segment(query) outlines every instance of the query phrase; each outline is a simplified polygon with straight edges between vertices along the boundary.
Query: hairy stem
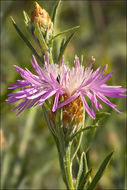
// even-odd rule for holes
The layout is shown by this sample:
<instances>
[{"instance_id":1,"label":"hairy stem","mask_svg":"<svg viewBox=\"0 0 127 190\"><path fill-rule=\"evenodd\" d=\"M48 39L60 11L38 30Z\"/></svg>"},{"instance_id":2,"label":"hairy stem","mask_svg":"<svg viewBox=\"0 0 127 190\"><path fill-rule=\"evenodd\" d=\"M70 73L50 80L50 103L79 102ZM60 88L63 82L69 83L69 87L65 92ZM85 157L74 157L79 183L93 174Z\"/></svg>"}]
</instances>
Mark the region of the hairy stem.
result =
<instances>
[{"instance_id":1,"label":"hairy stem","mask_svg":"<svg viewBox=\"0 0 127 190\"><path fill-rule=\"evenodd\" d=\"M72 169L72 164L70 158L71 146L71 142L70 142L66 145L65 150L63 158L64 169L67 183L68 187L69 190L71 189L72 190L74 189L73 184Z\"/></svg>"},{"instance_id":2,"label":"hairy stem","mask_svg":"<svg viewBox=\"0 0 127 190\"><path fill-rule=\"evenodd\" d=\"M59 156L59 160L62 174L63 178L64 181L66 185L68 190L74 190L73 182L72 171L72 165L70 155L71 150L71 146L72 142L65 142L65 140L63 140L63 138L61 134L60 135L61 137L56 142Z\"/></svg>"},{"instance_id":3,"label":"hairy stem","mask_svg":"<svg viewBox=\"0 0 127 190\"><path fill-rule=\"evenodd\" d=\"M77 140L76 142L77 146L75 148L75 152L74 152L72 157L71 160L72 160L72 162L75 157L78 151L81 144L82 139L83 135L83 133L81 133L80 137L77 143Z\"/></svg>"}]
</instances>

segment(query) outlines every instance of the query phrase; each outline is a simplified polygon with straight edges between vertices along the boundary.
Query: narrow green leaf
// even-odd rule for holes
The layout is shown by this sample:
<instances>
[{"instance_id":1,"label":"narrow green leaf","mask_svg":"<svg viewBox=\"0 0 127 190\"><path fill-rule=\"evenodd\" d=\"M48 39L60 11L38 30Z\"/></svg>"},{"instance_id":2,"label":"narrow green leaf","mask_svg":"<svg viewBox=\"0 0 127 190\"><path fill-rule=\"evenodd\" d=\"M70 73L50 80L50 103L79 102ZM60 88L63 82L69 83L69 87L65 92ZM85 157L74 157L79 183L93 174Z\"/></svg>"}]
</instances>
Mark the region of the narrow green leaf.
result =
<instances>
[{"instance_id":1,"label":"narrow green leaf","mask_svg":"<svg viewBox=\"0 0 127 190\"><path fill-rule=\"evenodd\" d=\"M96 130L98 128L94 127L91 127L91 129L86 131L84 134L84 139L83 143L85 151L88 151L92 143L92 141L95 136Z\"/></svg>"},{"instance_id":2,"label":"narrow green leaf","mask_svg":"<svg viewBox=\"0 0 127 190\"><path fill-rule=\"evenodd\" d=\"M92 170L92 167L86 174L84 177L84 179L83 177L79 185L79 189L78 187L77 190L83 189L87 184L91 174Z\"/></svg>"},{"instance_id":3,"label":"narrow green leaf","mask_svg":"<svg viewBox=\"0 0 127 190\"><path fill-rule=\"evenodd\" d=\"M61 35L65 34L69 32L75 31L80 28L80 26L76 26L76 27L71 28L57 34L52 38L52 40Z\"/></svg>"},{"instance_id":4,"label":"narrow green leaf","mask_svg":"<svg viewBox=\"0 0 127 190\"><path fill-rule=\"evenodd\" d=\"M40 43L40 45L41 45L43 50L46 51L48 50L48 47L42 33L40 28L38 24L35 24L35 32Z\"/></svg>"},{"instance_id":5,"label":"narrow green leaf","mask_svg":"<svg viewBox=\"0 0 127 190\"><path fill-rule=\"evenodd\" d=\"M111 113L105 112L98 112L96 115L97 118L104 116L108 116L112 114Z\"/></svg>"},{"instance_id":6,"label":"narrow green leaf","mask_svg":"<svg viewBox=\"0 0 127 190\"><path fill-rule=\"evenodd\" d=\"M73 142L75 145L74 149L75 147L75 149L71 159L72 162L75 157L80 147L82 141L83 133L79 134L81 135L77 135L79 136L75 138Z\"/></svg>"},{"instance_id":7,"label":"narrow green leaf","mask_svg":"<svg viewBox=\"0 0 127 190\"><path fill-rule=\"evenodd\" d=\"M92 170L91 168L87 173L87 170L85 162L85 153L83 152L81 156L80 162L79 165L79 169L77 179L76 186L76 190L83 189L88 180Z\"/></svg>"},{"instance_id":8,"label":"narrow green leaf","mask_svg":"<svg viewBox=\"0 0 127 190\"><path fill-rule=\"evenodd\" d=\"M55 24L56 16L58 9L58 8L60 4L61 0L58 0L56 4L53 9L51 17L51 22L52 20L53 24Z\"/></svg>"},{"instance_id":9,"label":"narrow green leaf","mask_svg":"<svg viewBox=\"0 0 127 190\"><path fill-rule=\"evenodd\" d=\"M111 159L111 158L113 154L113 152L111 152L105 159L102 163L99 169L96 174L91 183L88 187L87 190L93 190L98 182L102 176L104 171L105 171L107 165Z\"/></svg>"},{"instance_id":10,"label":"narrow green leaf","mask_svg":"<svg viewBox=\"0 0 127 190\"><path fill-rule=\"evenodd\" d=\"M41 61L42 64L44 64L43 60L41 58L31 44L20 30L19 28L12 17L11 18L12 24L13 24L20 37L23 39L26 44L37 58Z\"/></svg>"},{"instance_id":11,"label":"narrow green leaf","mask_svg":"<svg viewBox=\"0 0 127 190\"><path fill-rule=\"evenodd\" d=\"M61 53L65 40L64 38L63 38L60 45L60 51Z\"/></svg>"},{"instance_id":12,"label":"narrow green leaf","mask_svg":"<svg viewBox=\"0 0 127 190\"><path fill-rule=\"evenodd\" d=\"M99 128L99 126L97 125L90 125L92 126L88 126L80 130L75 134L71 137L73 138L82 132L89 130L96 129L94 128Z\"/></svg>"},{"instance_id":13,"label":"narrow green leaf","mask_svg":"<svg viewBox=\"0 0 127 190\"><path fill-rule=\"evenodd\" d=\"M92 139L95 137L96 129L100 126L101 126L99 123L100 120L106 118L104 117L109 116L110 113L104 112L99 112L101 113L97 113L96 116L95 120L93 120L93 124L90 128L90 126L87 128L86 126L86 131L84 127L82 130L84 131L84 130L87 132L85 133L84 134L84 138L83 142L85 150L85 151L89 151L88 150L90 147L92 143Z\"/></svg>"},{"instance_id":14,"label":"narrow green leaf","mask_svg":"<svg viewBox=\"0 0 127 190\"><path fill-rule=\"evenodd\" d=\"M44 117L48 127L52 134L54 134L54 132L52 130L51 124L45 107L43 104L42 108Z\"/></svg>"},{"instance_id":15,"label":"narrow green leaf","mask_svg":"<svg viewBox=\"0 0 127 190\"><path fill-rule=\"evenodd\" d=\"M47 111L45 107L45 105L43 105L42 108L43 113L45 121L46 121L47 125L53 136L55 139L57 136L56 127L54 125L53 121L49 119L49 117Z\"/></svg>"},{"instance_id":16,"label":"narrow green leaf","mask_svg":"<svg viewBox=\"0 0 127 190\"><path fill-rule=\"evenodd\" d=\"M24 10L23 13L26 25L28 25L28 24L30 21L30 19L28 15Z\"/></svg>"},{"instance_id":17,"label":"narrow green leaf","mask_svg":"<svg viewBox=\"0 0 127 190\"><path fill-rule=\"evenodd\" d=\"M25 24L27 28L28 30L29 28L29 30L32 34L33 36L34 32L34 27L28 14L24 11L23 10L24 20ZM33 37L35 38L34 35Z\"/></svg>"},{"instance_id":18,"label":"narrow green leaf","mask_svg":"<svg viewBox=\"0 0 127 190\"><path fill-rule=\"evenodd\" d=\"M70 127L66 127L67 130L66 135L67 139L69 137L70 140L70 135L71 137L74 131L75 127L76 127L78 126L74 126L75 122L75 118L74 120L73 118L69 126Z\"/></svg>"},{"instance_id":19,"label":"narrow green leaf","mask_svg":"<svg viewBox=\"0 0 127 190\"><path fill-rule=\"evenodd\" d=\"M44 116L45 119L48 125L49 127L50 125L50 124L49 120L45 106L43 104L42 108Z\"/></svg>"},{"instance_id":20,"label":"narrow green leaf","mask_svg":"<svg viewBox=\"0 0 127 190\"><path fill-rule=\"evenodd\" d=\"M96 117L93 123L95 124L99 122L97 121L99 121L105 117L108 116L112 115L111 114L107 112L98 112L96 115Z\"/></svg>"},{"instance_id":21,"label":"narrow green leaf","mask_svg":"<svg viewBox=\"0 0 127 190\"><path fill-rule=\"evenodd\" d=\"M73 32L68 38L61 49L58 59L58 63L59 62L63 55L66 48L68 44L72 38L75 32Z\"/></svg>"}]
</instances>

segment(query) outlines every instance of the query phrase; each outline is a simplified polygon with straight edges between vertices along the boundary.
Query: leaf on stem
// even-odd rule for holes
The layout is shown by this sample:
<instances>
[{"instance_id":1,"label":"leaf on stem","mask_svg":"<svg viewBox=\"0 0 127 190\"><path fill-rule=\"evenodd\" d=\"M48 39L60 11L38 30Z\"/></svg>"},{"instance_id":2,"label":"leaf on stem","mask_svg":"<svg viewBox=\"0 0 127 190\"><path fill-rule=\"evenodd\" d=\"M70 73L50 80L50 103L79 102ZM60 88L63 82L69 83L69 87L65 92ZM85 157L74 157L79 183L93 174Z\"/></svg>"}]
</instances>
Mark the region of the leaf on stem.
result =
<instances>
[{"instance_id":1,"label":"leaf on stem","mask_svg":"<svg viewBox=\"0 0 127 190\"><path fill-rule=\"evenodd\" d=\"M91 168L87 173L87 170L85 162L85 153L83 152L81 156L80 162L79 165L79 169L78 173L76 186L76 190L83 189L89 178L92 170Z\"/></svg>"},{"instance_id":2,"label":"leaf on stem","mask_svg":"<svg viewBox=\"0 0 127 190\"><path fill-rule=\"evenodd\" d=\"M113 152L111 152L105 159L102 163L100 167L92 181L90 185L88 186L87 190L93 190L98 182L102 176L106 168L106 167L110 161L113 154Z\"/></svg>"},{"instance_id":3,"label":"leaf on stem","mask_svg":"<svg viewBox=\"0 0 127 190\"><path fill-rule=\"evenodd\" d=\"M12 23L19 35L24 41L29 48L33 53L41 62L43 64L44 64L43 60L41 58L31 44L24 35L21 31L12 17L11 18Z\"/></svg>"},{"instance_id":4,"label":"leaf on stem","mask_svg":"<svg viewBox=\"0 0 127 190\"><path fill-rule=\"evenodd\" d=\"M97 122L107 116L110 116L111 114L107 112L98 112L96 115L96 117L94 121L94 124L99 123Z\"/></svg>"},{"instance_id":5,"label":"leaf on stem","mask_svg":"<svg viewBox=\"0 0 127 190\"><path fill-rule=\"evenodd\" d=\"M58 0L56 4L53 9L51 17L51 22L52 20L53 24L55 24L56 16L58 10L61 0Z\"/></svg>"},{"instance_id":6,"label":"leaf on stem","mask_svg":"<svg viewBox=\"0 0 127 190\"><path fill-rule=\"evenodd\" d=\"M77 126L75 126L75 119L74 120L73 118L71 122L69 126L70 127L66 126L67 131L66 132L66 138L70 140L71 137L74 133L76 127L77 129Z\"/></svg>"},{"instance_id":7,"label":"leaf on stem","mask_svg":"<svg viewBox=\"0 0 127 190\"><path fill-rule=\"evenodd\" d=\"M79 30L80 26L75 26L75 27L68 29L55 35L52 39L53 40L57 37L61 35L65 34L69 32L73 32L71 31L75 32L78 28Z\"/></svg>"},{"instance_id":8,"label":"leaf on stem","mask_svg":"<svg viewBox=\"0 0 127 190\"><path fill-rule=\"evenodd\" d=\"M60 53L58 59L58 63L60 61L63 55L66 48L68 44L72 38L75 32L73 32L68 38L66 41L61 47Z\"/></svg>"},{"instance_id":9,"label":"leaf on stem","mask_svg":"<svg viewBox=\"0 0 127 190\"><path fill-rule=\"evenodd\" d=\"M82 132L93 129L98 128L100 127L97 125L90 125L92 126L88 126L79 130L77 133L72 136L72 139L76 136Z\"/></svg>"},{"instance_id":10,"label":"leaf on stem","mask_svg":"<svg viewBox=\"0 0 127 190\"><path fill-rule=\"evenodd\" d=\"M90 128L92 129L90 130L85 131L88 132L84 134L84 147L87 152L90 147L92 143L92 139L95 137L96 129L100 126L99 121L107 116L111 115L109 114L111 113L103 112L99 112L101 113L97 113L96 116L95 120L93 120L93 125L91 126L94 126Z\"/></svg>"},{"instance_id":11,"label":"leaf on stem","mask_svg":"<svg viewBox=\"0 0 127 190\"><path fill-rule=\"evenodd\" d=\"M31 21L28 15L24 10L23 13L25 21L26 26L28 26L29 22Z\"/></svg>"},{"instance_id":12,"label":"leaf on stem","mask_svg":"<svg viewBox=\"0 0 127 190\"><path fill-rule=\"evenodd\" d=\"M48 116L45 106L43 104L42 108L44 117L48 127L54 137L54 131Z\"/></svg>"},{"instance_id":13,"label":"leaf on stem","mask_svg":"<svg viewBox=\"0 0 127 190\"><path fill-rule=\"evenodd\" d=\"M81 145L83 134L82 132L81 134L80 134L73 140L74 146L74 153L72 154L71 161L73 161L76 156L79 149ZM71 141L71 140L70 139L70 141Z\"/></svg>"},{"instance_id":14,"label":"leaf on stem","mask_svg":"<svg viewBox=\"0 0 127 190\"><path fill-rule=\"evenodd\" d=\"M41 45L43 50L46 51L48 50L48 47L42 33L40 28L38 24L39 23L35 24L35 33L40 43L40 45Z\"/></svg>"},{"instance_id":15,"label":"leaf on stem","mask_svg":"<svg viewBox=\"0 0 127 190\"><path fill-rule=\"evenodd\" d=\"M65 40L64 38L63 38L60 45L60 51L61 53Z\"/></svg>"}]
</instances>

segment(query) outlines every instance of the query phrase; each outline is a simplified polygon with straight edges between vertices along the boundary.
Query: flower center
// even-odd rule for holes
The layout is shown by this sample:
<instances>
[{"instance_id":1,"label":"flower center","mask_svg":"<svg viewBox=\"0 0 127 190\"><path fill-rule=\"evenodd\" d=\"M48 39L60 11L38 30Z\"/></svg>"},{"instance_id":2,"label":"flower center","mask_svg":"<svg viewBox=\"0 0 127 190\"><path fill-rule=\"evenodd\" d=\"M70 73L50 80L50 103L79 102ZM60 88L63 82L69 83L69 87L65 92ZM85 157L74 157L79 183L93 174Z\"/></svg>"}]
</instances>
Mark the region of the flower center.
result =
<instances>
[{"instance_id":1,"label":"flower center","mask_svg":"<svg viewBox=\"0 0 127 190\"><path fill-rule=\"evenodd\" d=\"M75 124L77 124L77 125L83 121L83 117L84 109L80 96L77 96L79 97L75 99L75 100L64 106L63 105L62 112L62 117L63 123L70 124L68 123L72 122L73 119L75 119ZM63 96L65 101L66 100L68 99L68 96L64 94Z\"/></svg>"}]
</instances>

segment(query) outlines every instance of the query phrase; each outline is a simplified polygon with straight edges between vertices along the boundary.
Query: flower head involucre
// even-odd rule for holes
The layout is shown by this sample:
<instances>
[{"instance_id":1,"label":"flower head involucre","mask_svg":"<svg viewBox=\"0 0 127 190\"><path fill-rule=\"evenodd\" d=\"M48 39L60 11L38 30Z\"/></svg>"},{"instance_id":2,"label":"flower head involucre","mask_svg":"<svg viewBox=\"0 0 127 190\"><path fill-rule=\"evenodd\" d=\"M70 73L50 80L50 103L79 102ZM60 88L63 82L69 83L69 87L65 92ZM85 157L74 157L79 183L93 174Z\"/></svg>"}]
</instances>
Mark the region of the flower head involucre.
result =
<instances>
[{"instance_id":1,"label":"flower head involucre","mask_svg":"<svg viewBox=\"0 0 127 190\"><path fill-rule=\"evenodd\" d=\"M8 89L14 89L21 88L21 90L14 93L8 94L9 98L8 97L7 102L12 103L22 100L20 104L12 110L18 110L18 114L22 112L26 108L30 108L36 105L41 106L45 101L51 97L54 97L54 100L52 108L52 112L54 112L59 108L63 108L65 120L69 120L66 116L66 112L71 110L71 113L79 115L78 113L82 114L83 110L78 111L79 109L79 104L80 102L80 107L84 106L84 108L90 116L94 119L95 117L95 107L99 112L99 108L103 108L100 102L101 101L105 103L114 109L119 112L116 108L116 105L110 102L107 97L123 97L127 96L123 94L126 90L119 86L109 86L104 83L112 76L112 72L105 75L103 74L107 71L107 66L104 66L102 69L98 68L97 70L93 71L92 67L94 62L94 58L92 57L90 64L88 68L84 68L84 66L79 61L79 59L76 55L74 62L74 67L69 68L68 64L63 64L63 58L60 65L56 64L49 64L48 56L45 59L45 64L43 69L39 66L34 56L33 55L33 60L31 63L37 75L31 73L28 69L23 69L15 65L15 68L19 73L24 80L19 80L15 83L10 85L12 86ZM86 97L90 99L92 108L91 109L86 100ZM75 106L69 108L70 104ZM82 115L80 115L80 120L82 120Z\"/></svg>"}]
</instances>

